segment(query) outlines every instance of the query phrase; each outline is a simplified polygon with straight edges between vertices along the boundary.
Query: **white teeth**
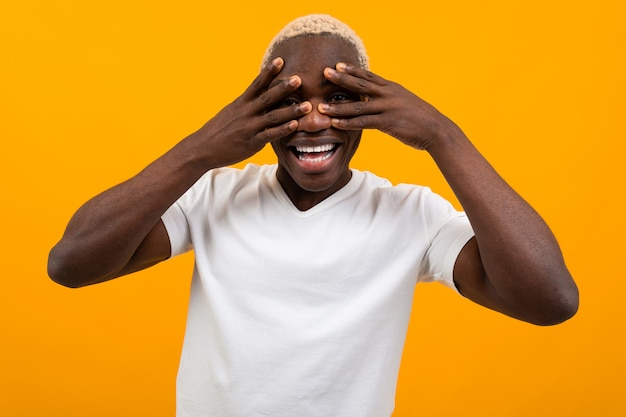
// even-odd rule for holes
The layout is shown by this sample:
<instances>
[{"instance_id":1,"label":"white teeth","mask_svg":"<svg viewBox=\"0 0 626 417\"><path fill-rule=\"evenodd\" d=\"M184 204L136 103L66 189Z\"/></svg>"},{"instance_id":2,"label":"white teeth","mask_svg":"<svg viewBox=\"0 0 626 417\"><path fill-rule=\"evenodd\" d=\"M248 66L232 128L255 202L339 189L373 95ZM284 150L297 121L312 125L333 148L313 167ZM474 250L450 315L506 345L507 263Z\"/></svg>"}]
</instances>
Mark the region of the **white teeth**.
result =
<instances>
[{"instance_id":1,"label":"white teeth","mask_svg":"<svg viewBox=\"0 0 626 417\"><path fill-rule=\"evenodd\" d=\"M333 155L329 153L330 154L326 154L319 157L313 158L307 158L303 155L298 155L298 159L304 161L310 162L311 163L315 163L323 161L331 157Z\"/></svg>"},{"instance_id":2,"label":"white teeth","mask_svg":"<svg viewBox=\"0 0 626 417\"><path fill-rule=\"evenodd\" d=\"M325 144L327 145L311 146L297 146L296 148L297 152L306 153L313 153L326 152L331 150L334 149L335 145L333 144Z\"/></svg>"}]
</instances>

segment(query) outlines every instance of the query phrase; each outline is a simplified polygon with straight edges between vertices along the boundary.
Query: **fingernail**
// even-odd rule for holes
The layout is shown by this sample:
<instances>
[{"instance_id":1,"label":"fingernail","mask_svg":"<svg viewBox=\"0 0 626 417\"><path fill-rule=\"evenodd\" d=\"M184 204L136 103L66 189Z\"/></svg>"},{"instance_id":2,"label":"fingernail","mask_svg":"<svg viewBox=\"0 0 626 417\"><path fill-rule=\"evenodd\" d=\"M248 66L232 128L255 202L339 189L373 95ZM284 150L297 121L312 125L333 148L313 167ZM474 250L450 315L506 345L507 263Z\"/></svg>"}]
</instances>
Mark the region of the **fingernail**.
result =
<instances>
[{"instance_id":1,"label":"fingernail","mask_svg":"<svg viewBox=\"0 0 626 417\"><path fill-rule=\"evenodd\" d=\"M337 62L336 68L338 71L343 72L346 70L347 65L345 63L339 62L338 64Z\"/></svg>"},{"instance_id":2,"label":"fingernail","mask_svg":"<svg viewBox=\"0 0 626 417\"><path fill-rule=\"evenodd\" d=\"M278 57L272 61L272 66L276 67L280 67L282 64L282 58Z\"/></svg>"},{"instance_id":3,"label":"fingernail","mask_svg":"<svg viewBox=\"0 0 626 417\"><path fill-rule=\"evenodd\" d=\"M299 77L297 76L292 76L289 80L288 82L290 86L297 86L299 82Z\"/></svg>"},{"instance_id":4,"label":"fingernail","mask_svg":"<svg viewBox=\"0 0 626 417\"><path fill-rule=\"evenodd\" d=\"M328 104L324 103L319 103L318 106L318 110L321 112L325 112L329 110L330 108L330 106Z\"/></svg>"},{"instance_id":5,"label":"fingernail","mask_svg":"<svg viewBox=\"0 0 626 417\"><path fill-rule=\"evenodd\" d=\"M300 110L305 113L309 113L312 109L312 107L311 103L307 101L300 104Z\"/></svg>"}]
</instances>

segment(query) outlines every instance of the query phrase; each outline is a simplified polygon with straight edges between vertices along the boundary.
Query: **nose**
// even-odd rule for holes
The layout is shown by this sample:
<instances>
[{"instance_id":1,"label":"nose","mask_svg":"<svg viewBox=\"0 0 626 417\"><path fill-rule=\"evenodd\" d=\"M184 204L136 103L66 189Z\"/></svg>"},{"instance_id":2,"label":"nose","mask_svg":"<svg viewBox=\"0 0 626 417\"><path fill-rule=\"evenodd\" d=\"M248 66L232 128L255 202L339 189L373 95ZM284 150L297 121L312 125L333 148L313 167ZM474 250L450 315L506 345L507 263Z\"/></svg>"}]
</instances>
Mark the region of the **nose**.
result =
<instances>
[{"instance_id":1,"label":"nose","mask_svg":"<svg viewBox=\"0 0 626 417\"><path fill-rule=\"evenodd\" d=\"M307 114L300 118L298 122L298 126L297 130L307 132L318 132L327 129L331 127L331 118L328 116L319 112L318 109L318 102L311 101L312 106L312 110Z\"/></svg>"}]
</instances>

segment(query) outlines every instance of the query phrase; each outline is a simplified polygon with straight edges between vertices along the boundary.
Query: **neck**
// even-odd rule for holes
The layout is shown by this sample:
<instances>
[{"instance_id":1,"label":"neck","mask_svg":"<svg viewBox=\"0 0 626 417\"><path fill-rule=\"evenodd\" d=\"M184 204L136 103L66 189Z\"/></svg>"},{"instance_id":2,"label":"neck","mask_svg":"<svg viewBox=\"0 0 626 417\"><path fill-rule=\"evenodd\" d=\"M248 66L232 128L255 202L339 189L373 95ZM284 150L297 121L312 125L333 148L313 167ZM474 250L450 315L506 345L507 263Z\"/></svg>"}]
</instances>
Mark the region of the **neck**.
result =
<instances>
[{"instance_id":1,"label":"neck","mask_svg":"<svg viewBox=\"0 0 626 417\"><path fill-rule=\"evenodd\" d=\"M349 170L334 183L329 187L320 190L308 189L294 181L292 177L284 170L279 165L277 172L277 177L278 181L289 198L296 208L301 211L307 211L335 193L346 185L350 181L352 174Z\"/></svg>"}]
</instances>

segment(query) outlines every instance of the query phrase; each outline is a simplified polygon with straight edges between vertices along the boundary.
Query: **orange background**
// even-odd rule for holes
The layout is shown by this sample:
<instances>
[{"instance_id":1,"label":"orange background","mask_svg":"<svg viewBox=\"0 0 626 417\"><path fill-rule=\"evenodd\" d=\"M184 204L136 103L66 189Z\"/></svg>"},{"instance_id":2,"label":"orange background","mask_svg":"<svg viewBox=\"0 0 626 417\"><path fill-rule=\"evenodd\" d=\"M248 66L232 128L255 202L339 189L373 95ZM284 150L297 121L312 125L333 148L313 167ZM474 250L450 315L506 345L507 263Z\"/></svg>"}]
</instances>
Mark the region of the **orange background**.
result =
<instances>
[{"instance_id":1,"label":"orange background","mask_svg":"<svg viewBox=\"0 0 626 417\"><path fill-rule=\"evenodd\" d=\"M437 0L368 2L350 0L312 4L292 2L128 1L28 0L3 4L0 11L0 118L3 234L0 303L0 414L8 416L122 417L173 416L175 375L183 334L192 257L187 255L127 278L75 291L55 285L46 277L46 254L62 233L72 212L89 197L131 176L199 126L240 93L255 76L264 49L274 33L295 16L313 12L329 12L350 24L365 39L374 71L411 89L456 121L505 178L541 212L559 239L568 264L582 291L579 315L561 326L540 329L479 308L438 285L419 285L400 377L395 416L625 416L626 371L623 300L626 287L623 248L626 220L621 212L626 134L624 119L626 14L624 1L485 1ZM368 132L353 165L397 181L428 184L442 195L455 200L429 157L374 132ZM268 148L254 158L255 163L274 161Z\"/></svg>"}]
</instances>

